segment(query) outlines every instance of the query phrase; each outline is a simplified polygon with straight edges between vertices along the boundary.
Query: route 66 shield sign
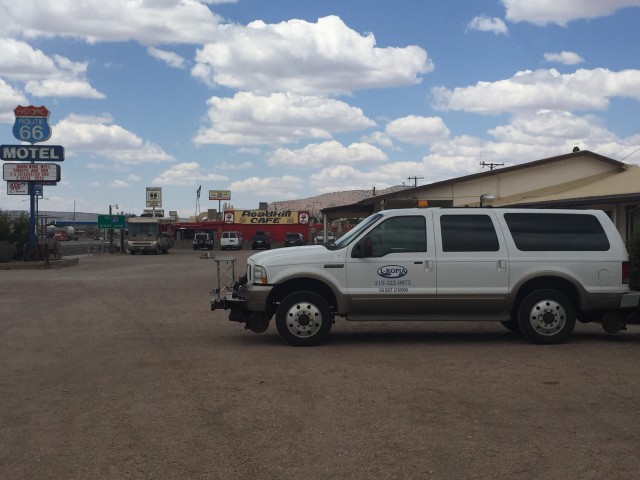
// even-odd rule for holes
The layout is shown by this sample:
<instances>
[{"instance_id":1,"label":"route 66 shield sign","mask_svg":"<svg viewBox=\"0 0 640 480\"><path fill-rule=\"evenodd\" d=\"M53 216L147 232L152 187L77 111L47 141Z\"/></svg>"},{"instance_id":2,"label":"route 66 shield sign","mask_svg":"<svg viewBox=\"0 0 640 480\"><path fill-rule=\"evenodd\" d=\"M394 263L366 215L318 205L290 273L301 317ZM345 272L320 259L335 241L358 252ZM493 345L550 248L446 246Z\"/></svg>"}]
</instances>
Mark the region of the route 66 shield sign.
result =
<instances>
[{"instance_id":1,"label":"route 66 shield sign","mask_svg":"<svg viewBox=\"0 0 640 480\"><path fill-rule=\"evenodd\" d=\"M21 141L27 142L31 144L48 141L51 136L51 128L49 122L50 111L44 106L37 107L33 106L19 106L14 109L15 119L15 123L13 127L13 131L14 137Z\"/></svg>"}]
</instances>

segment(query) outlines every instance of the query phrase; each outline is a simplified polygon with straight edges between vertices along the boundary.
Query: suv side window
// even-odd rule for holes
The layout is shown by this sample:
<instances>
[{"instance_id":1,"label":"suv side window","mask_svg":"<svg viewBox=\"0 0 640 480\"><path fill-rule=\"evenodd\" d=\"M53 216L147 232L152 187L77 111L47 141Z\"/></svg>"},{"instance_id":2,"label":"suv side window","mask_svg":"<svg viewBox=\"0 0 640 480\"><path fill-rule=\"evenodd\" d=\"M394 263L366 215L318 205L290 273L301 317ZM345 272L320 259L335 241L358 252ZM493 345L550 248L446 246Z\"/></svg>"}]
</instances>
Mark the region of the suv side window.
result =
<instances>
[{"instance_id":1,"label":"suv side window","mask_svg":"<svg viewBox=\"0 0 640 480\"><path fill-rule=\"evenodd\" d=\"M495 252L499 250L499 243L492 220L488 215L442 215L440 218L440 223L442 235L442 244L443 252Z\"/></svg>"},{"instance_id":2,"label":"suv side window","mask_svg":"<svg viewBox=\"0 0 640 480\"><path fill-rule=\"evenodd\" d=\"M406 216L404 217L394 217L390 218L374 228L369 234L372 241L372 257L381 257L390 253L419 252L427 252L426 227L426 222L424 216Z\"/></svg>"},{"instance_id":3,"label":"suv side window","mask_svg":"<svg viewBox=\"0 0 640 480\"><path fill-rule=\"evenodd\" d=\"M513 238L516 247L522 251L606 251L610 249L610 244L606 234L598 219L592 215L582 214L526 213L505 213L505 220Z\"/></svg>"}]
</instances>

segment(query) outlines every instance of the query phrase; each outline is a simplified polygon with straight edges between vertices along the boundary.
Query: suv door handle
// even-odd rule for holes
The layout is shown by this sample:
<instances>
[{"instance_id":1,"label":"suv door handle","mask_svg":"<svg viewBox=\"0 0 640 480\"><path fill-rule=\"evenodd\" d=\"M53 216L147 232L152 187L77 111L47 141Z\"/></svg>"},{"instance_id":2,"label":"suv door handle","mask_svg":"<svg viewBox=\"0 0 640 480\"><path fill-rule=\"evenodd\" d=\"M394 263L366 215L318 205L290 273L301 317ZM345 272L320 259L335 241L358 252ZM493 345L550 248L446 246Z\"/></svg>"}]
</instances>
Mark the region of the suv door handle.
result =
<instances>
[{"instance_id":1,"label":"suv door handle","mask_svg":"<svg viewBox=\"0 0 640 480\"><path fill-rule=\"evenodd\" d=\"M505 260L498 260L497 262L497 266L498 270L506 270L507 268L507 261Z\"/></svg>"}]
</instances>

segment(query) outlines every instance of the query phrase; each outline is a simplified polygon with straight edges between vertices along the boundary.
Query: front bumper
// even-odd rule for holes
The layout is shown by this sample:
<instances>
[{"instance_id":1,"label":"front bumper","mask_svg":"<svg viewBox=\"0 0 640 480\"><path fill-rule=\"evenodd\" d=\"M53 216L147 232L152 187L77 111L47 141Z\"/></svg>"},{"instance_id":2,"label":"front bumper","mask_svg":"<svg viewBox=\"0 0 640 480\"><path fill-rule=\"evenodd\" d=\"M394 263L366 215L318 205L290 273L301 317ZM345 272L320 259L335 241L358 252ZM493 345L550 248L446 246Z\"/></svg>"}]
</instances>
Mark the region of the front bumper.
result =
<instances>
[{"instance_id":1,"label":"front bumper","mask_svg":"<svg viewBox=\"0 0 640 480\"><path fill-rule=\"evenodd\" d=\"M128 249L131 251L143 253L146 252L155 252L158 248L157 244L146 244L144 245L128 245Z\"/></svg>"},{"instance_id":2,"label":"front bumper","mask_svg":"<svg viewBox=\"0 0 640 480\"><path fill-rule=\"evenodd\" d=\"M217 289L211 291L212 296L211 303L211 310L221 309L226 310L233 310L240 309L252 312L265 312L267 305L267 300L272 288L271 286L253 285L239 285L237 282L230 293L229 291L226 296L222 297Z\"/></svg>"}]
</instances>

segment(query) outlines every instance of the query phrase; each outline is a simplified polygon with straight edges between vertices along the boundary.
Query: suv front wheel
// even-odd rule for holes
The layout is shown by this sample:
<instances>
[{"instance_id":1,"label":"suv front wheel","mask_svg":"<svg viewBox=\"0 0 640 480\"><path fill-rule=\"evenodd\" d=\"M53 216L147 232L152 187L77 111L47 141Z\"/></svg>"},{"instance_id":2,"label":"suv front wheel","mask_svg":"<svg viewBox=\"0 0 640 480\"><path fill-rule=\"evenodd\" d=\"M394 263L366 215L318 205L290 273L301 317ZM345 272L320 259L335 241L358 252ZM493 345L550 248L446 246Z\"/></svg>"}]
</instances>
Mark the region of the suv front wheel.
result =
<instances>
[{"instance_id":1,"label":"suv front wheel","mask_svg":"<svg viewBox=\"0 0 640 480\"><path fill-rule=\"evenodd\" d=\"M572 332L575 326L576 318L574 306L568 297L560 291L551 289L543 289L534 291L525 297L518 310L518 327L523 336L533 343L542 344L557 344L566 340Z\"/></svg>"},{"instance_id":2,"label":"suv front wheel","mask_svg":"<svg viewBox=\"0 0 640 480\"><path fill-rule=\"evenodd\" d=\"M282 300L276 312L276 326L279 333L286 341L295 346L314 346L319 344L328 337L333 321L334 316L327 302L318 294L308 291L301 291L290 294Z\"/></svg>"}]
</instances>

